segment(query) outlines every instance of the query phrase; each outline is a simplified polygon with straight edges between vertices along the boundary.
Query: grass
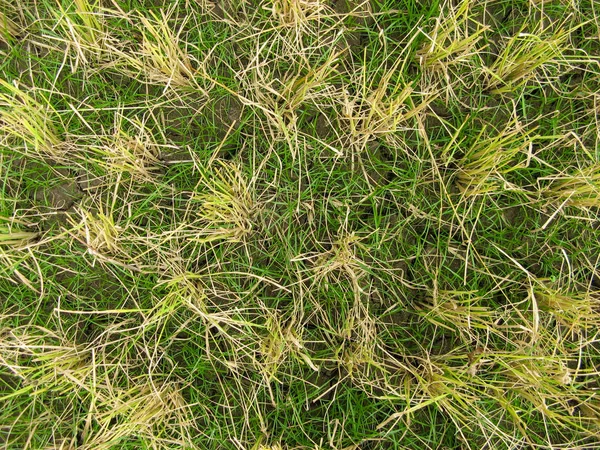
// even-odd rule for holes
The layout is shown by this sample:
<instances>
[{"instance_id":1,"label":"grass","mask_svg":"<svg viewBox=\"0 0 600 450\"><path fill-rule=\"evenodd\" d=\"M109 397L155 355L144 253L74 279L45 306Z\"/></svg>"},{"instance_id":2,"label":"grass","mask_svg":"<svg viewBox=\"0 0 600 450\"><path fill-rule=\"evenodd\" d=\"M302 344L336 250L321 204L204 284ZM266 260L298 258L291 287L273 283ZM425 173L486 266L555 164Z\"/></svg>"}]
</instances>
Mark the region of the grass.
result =
<instances>
[{"instance_id":1,"label":"grass","mask_svg":"<svg viewBox=\"0 0 600 450\"><path fill-rule=\"evenodd\" d=\"M10 449L196 449L269 450L306 449L600 449L599 347L600 305L600 144L598 132L600 77L600 11L594 2L511 0L462 1L312 0L174 1L0 0L0 424L0 447Z\"/></svg>"}]
</instances>

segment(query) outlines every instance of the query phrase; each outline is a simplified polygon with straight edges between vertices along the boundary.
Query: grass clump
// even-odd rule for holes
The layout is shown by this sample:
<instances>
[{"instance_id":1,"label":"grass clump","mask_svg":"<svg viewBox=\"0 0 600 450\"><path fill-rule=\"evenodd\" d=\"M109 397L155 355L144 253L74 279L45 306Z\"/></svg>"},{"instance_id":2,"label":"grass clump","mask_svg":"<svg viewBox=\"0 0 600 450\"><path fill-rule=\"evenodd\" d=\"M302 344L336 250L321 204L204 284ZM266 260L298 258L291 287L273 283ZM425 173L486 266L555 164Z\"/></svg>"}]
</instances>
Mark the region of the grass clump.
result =
<instances>
[{"instance_id":1,"label":"grass clump","mask_svg":"<svg viewBox=\"0 0 600 450\"><path fill-rule=\"evenodd\" d=\"M497 0L449 2L328 0L160 1L23 1L16 5L3 1L0 23L0 440L9 449L80 449L189 448L242 450L355 449L599 448L600 403L598 399L600 273L598 91L600 84L600 19L594 2Z\"/></svg>"}]
</instances>

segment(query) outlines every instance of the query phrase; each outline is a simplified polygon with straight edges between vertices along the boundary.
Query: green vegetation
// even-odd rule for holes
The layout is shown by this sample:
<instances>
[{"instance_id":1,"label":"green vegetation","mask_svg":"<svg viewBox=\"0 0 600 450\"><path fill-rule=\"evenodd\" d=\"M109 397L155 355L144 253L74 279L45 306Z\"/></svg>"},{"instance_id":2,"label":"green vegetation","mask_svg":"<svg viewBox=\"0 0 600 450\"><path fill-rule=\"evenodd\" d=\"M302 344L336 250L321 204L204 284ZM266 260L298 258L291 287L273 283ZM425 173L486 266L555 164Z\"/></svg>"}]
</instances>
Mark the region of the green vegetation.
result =
<instances>
[{"instance_id":1,"label":"green vegetation","mask_svg":"<svg viewBox=\"0 0 600 450\"><path fill-rule=\"evenodd\" d=\"M0 447L8 449L229 449L233 450L468 449L600 449L600 6L592 0L18 0L0 0Z\"/></svg>"}]
</instances>

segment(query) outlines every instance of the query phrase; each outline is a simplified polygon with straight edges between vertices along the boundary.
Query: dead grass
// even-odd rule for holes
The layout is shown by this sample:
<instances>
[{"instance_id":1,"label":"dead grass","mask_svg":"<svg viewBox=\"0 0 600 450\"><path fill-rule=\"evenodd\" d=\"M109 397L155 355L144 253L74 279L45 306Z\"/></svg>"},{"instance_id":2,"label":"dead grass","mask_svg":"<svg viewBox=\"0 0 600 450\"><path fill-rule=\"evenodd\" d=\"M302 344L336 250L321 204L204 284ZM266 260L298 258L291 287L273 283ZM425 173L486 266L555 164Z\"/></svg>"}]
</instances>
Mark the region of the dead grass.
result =
<instances>
[{"instance_id":1,"label":"dead grass","mask_svg":"<svg viewBox=\"0 0 600 450\"><path fill-rule=\"evenodd\" d=\"M0 312L0 439L7 448L115 449L120 448L195 448L244 450L396 448L597 448L600 405L597 398L600 255L597 220L600 179L597 146L600 35L596 8L590 3L514 1L409 2L398 12L392 2L297 0L225 2L146 2L140 6L82 0L58 3L26 0L17 6L6 4L0 19L0 291L4 300Z\"/></svg>"}]
</instances>

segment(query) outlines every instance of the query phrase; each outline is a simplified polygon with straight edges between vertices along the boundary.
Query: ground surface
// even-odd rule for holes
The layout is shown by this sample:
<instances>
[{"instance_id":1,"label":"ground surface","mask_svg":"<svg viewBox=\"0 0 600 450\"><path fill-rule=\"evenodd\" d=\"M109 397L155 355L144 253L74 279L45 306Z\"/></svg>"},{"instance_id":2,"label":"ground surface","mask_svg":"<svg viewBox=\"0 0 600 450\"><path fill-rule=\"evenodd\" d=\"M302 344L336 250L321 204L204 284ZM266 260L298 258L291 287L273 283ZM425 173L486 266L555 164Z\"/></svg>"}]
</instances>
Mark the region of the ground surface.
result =
<instances>
[{"instance_id":1,"label":"ground surface","mask_svg":"<svg viewBox=\"0 0 600 450\"><path fill-rule=\"evenodd\" d=\"M1 0L0 19L0 447L11 449L438 449L600 448L600 341L600 232L597 213L600 205L600 5L584 0L491 0L487 1L353 0L172 0Z\"/></svg>"}]
</instances>

